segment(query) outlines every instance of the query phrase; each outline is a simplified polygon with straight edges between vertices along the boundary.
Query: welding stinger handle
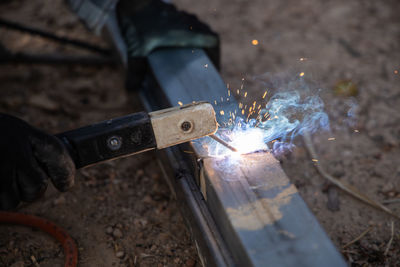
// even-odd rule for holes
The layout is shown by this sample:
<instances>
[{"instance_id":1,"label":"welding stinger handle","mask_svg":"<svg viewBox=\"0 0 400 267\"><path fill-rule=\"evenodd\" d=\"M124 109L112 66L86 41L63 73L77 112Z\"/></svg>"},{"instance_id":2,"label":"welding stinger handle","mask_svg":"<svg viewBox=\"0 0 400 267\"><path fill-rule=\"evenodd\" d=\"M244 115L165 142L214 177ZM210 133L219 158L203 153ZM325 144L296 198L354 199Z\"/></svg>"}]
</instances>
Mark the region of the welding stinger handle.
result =
<instances>
[{"instance_id":1,"label":"welding stinger handle","mask_svg":"<svg viewBox=\"0 0 400 267\"><path fill-rule=\"evenodd\" d=\"M142 152L156 148L161 149L193 140L215 133L218 127L215 116L215 112L211 104L206 102L197 102L189 104L156 111L149 113L141 112L105 121L66 132L56 135L65 145L75 163L76 168L80 168L100 162Z\"/></svg>"},{"instance_id":2,"label":"welding stinger handle","mask_svg":"<svg viewBox=\"0 0 400 267\"><path fill-rule=\"evenodd\" d=\"M149 114L145 112L141 112L105 121L73 130L62 133L56 135L66 146L75 164L76 168L80 168L100 162L120 157L131 155L156 148L156 142Z\"/></svg>"}]
</instances>

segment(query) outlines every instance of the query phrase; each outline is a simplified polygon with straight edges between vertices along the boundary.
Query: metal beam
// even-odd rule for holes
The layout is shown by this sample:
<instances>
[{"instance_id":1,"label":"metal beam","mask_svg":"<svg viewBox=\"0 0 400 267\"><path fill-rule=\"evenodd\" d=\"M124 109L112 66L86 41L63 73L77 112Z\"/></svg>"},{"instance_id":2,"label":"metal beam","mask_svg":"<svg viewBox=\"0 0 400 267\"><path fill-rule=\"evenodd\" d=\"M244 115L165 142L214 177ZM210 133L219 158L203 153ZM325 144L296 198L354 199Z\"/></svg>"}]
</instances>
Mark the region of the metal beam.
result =
<instances>
[{"instance_id":1,"label":"metal beam","mask_svg":"<svg viewBox=\"0 0 400 267\"><path fill-rule=\"evenodd\" d=\"M243 156L233 163L230 158L206 158L197 170L197 186L200 188L208 208L225 243L234 259L236 265L245 266L346 266L345 262L306 205L299 195L295 186L291 184L276 160L270 153L264 152ZM180 101L184 103L189 103L193 101L207 101L211 103L221 98L226 99L227 95L227 88L213 65L204 52L198 49L167 49L154 52L149 56L149 64L159 86L149 86L144 93L153 103L159 102L158 106L167 105L175 105ZM222 125L226 122L229 111L233 112L237 106L237 102L231 96L229 102L223 102L219 101L215 108L218 114L217 120ZM192 142L193 151L197 157L205 156L205 152L199 142ZM218 110L225 110L223 115Z\"/></svg>"}]
</instances>

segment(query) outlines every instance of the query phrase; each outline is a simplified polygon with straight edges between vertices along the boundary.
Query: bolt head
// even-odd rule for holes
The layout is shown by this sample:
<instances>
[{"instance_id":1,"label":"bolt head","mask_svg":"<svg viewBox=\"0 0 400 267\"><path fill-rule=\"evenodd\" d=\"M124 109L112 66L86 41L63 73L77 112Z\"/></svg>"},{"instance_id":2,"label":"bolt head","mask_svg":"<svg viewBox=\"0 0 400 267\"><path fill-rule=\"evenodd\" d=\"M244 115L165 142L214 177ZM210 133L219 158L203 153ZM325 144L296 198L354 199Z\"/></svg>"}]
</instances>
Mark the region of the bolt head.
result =
<instances>
[{"instance_id":1,"label":"bolt head","mask_svg":"<svg viewBox=\"0 0 400 267\"><path fill-rule=\"evenodd\" d=\"M183 123L182 121L181 128L184 132L187 132L191 130L192 126L191 122L187 121L184 121Z\"/></svg>"},{"instance_id":2,"label":"bolt head","mask_svg":"<svg viewBox=\"0 0 400 267\"><path fill-rule=\"evenodd\" d=\"M107 146L112 150L115 151L121 148L122 142L122 138L118 136L113 136L109 138L108 138L107 142Z\"/></svg>"}]
</instances>

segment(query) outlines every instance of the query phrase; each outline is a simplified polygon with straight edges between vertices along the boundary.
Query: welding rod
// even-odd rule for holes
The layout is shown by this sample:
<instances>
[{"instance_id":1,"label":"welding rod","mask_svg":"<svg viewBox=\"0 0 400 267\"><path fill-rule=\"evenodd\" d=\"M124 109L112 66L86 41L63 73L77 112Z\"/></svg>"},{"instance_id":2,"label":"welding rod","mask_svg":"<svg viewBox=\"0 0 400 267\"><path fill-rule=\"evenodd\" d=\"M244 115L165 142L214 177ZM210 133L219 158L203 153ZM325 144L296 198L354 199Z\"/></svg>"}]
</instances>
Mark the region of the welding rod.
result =
<instances>
[{"instance_id":1,"label":"welding rod","mask_svg":"<svg viewBox=\"0 0 400 267\"><path fill-rule=\"evenodd\" d=\"M232 146L230 145L226 142L218 137L214 134L212 134L208 136L210 137L216 141L220 143L229 149L234 152L238 152L238 150Z\"/></svg>"}]
</instances>

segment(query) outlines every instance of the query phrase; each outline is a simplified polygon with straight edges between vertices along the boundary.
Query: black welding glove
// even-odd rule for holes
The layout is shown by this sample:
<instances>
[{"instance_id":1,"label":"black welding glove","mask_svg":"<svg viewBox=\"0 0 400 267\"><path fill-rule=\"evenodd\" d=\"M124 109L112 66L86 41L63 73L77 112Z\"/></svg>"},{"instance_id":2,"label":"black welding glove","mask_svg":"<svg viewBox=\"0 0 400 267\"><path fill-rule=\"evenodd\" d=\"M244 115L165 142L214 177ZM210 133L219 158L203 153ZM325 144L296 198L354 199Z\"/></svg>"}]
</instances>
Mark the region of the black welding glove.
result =
<instances>
[{"instance_id":1,"label":"black welding glove","mask_svg":"<svg viewBox=\"0 0 400 267\"><path fill-rule=\"evenodd\" d=\"M64 191L69 189L74 183L75 166L64 146L56 137L45 133L31 126L25 122L15 117L0 113L0 125L1 129L0 134L0 209L5 210L15 208L20 201L32 202L44 193L50 178L57 190Z\"/></svg>"},{"instance_id":2,"label":"black welding glove","mask_svg":"<svg viewBox=\"0 0 400 267\"><path fill-rule=\"evenodd\" d=\"M203 48L208 54L214 65L219 66L219 40L218 35L214 32L205 24L199 21L196 16L177 10L173 5L165 3L159 0L141 0L137 1L127 0L121 0L117 6L117 13L121 32L126 44L128 52L128 73L133 75L128 75L128 89L137 89L141 84L147 71L147 64L146 57L153 51L159 48L180 48L184 47L193 48Z\"/></svg>"}]
</instances>

